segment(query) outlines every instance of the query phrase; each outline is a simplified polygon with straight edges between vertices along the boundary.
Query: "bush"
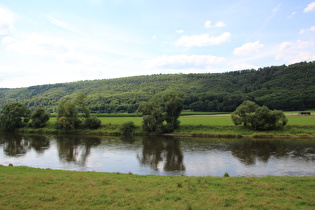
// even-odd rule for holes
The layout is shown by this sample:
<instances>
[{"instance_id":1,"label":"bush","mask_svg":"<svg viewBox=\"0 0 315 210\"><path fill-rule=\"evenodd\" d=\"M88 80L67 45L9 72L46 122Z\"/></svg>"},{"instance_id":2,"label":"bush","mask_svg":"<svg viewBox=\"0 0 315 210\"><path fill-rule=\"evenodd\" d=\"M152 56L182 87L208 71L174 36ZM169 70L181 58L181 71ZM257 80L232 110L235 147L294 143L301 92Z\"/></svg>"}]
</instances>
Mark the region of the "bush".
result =
<instances>
[{"instance_id":1,"label":"bush","mask_svg":"<svg viewBox=\"0 0 315 210\"><path fill-rule=\"evenodd\" d=\"M264 106L261 107L254 103L255 102L248 101L244 101L232 114L232 120L235 125L239 125L250 126L255 130L267 130L278 129L284 127L287 123L288 121L286 117L283 113L282 111L276 110L270 110L268 107Z\"/></svg>"},{"instance_id":2,"label":"bush","mask_svg":"<svg viewBox=\"0 0 315 210\"><path fill-rule=\"evenodd\" d=\"M130 122L127 122L123 124L122 125L120 129L121 132L125 135L132 134L134 130L136 127L132 121L128 121Z\"/></svg>"},{"instance_id":3,"label":"bush","mask_svg":"<svg viewBox=\"0 0 315 210\"><path fill-rule=\"evenodd\" d=\"M40 128L45 127L50 118L50 117L49 113L45 112L46 111L42 108L37 108L35 112L32 113L31 118L31 123L30 121L29 126L36 128Z\"/></svg>"},{"instance_id":4,"label":"bush","mask_svg":"<svg viewBox=\"0 0 315 210\"><path fill-rule=\"evenodd\" d=\"M84 127L87 128L92 129L96 129L100 127L101 125L101 120L94 116L90 117L85 120L85 124Z\"/></svg>"}]
</instances>

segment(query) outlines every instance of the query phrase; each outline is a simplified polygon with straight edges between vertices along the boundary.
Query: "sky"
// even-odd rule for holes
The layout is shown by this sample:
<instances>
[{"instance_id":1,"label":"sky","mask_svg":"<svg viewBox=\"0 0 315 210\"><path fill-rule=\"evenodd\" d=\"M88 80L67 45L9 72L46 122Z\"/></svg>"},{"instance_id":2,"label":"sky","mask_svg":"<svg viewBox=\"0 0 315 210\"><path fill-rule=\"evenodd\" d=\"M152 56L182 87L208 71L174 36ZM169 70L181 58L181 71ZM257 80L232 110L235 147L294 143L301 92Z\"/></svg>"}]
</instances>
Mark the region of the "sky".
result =
<instances>
[{"instance_id":1,"label":"sky","mask_svg":"<svg viewBox=\"0 0 315 210\"><path fill-rule=\"evenodd\" d=\"M100 79L107 79L142 75L190 73L216 73L239 70L252 69L275 65L287 65L298 62L315 60L315 0L226 0L222 1L206 0L47 0L0 0L0 88L10 88L27 87L37 85Z\"/></svg>"}]
</instances>

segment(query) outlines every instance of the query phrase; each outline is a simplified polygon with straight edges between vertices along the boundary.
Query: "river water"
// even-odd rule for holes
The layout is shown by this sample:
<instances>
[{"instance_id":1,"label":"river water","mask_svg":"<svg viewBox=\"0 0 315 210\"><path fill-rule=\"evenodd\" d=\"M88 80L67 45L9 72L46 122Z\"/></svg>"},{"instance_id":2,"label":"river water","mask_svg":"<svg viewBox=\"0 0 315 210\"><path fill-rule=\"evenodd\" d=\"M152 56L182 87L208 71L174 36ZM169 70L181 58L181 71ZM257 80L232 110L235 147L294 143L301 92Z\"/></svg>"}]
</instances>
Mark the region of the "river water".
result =
<instances>
[{"instance_id":1,"label":"river water","mask_svg":"<svg viewBox=\"0 0 315 210\"><path fill-rule=\"evenodd\" d=\"M0 165L29 166L29 167L84 171L112 172L127 173L146 175L150 174L159 175L213 176L222 176L227 172L231 176L315 176L315 139L225 139L178 137L156 137L152 136L134 137L111 137L97 136L91 137L76 135L33 135L0 133Z\"/></svg>"}]
</instances>

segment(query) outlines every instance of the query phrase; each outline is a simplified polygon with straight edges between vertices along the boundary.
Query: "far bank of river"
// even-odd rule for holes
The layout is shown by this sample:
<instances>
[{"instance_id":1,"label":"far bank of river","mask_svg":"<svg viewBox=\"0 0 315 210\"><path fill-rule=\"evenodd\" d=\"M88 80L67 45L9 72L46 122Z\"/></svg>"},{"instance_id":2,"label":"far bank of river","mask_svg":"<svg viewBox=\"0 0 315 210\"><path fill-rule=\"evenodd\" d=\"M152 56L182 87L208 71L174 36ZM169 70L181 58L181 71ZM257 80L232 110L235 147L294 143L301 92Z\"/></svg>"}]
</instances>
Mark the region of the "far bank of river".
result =
<instances>
[{"instance_id":1,"label":"far bank of river","mask_svg":"<svg viewBox=\"0 0 315 210\"><path fill-rule=\"evenodd\" d=\"M296 126L298 125L287 126L281 130L263 131L256 131L246 128L238 126L220 126L216 125L212 126L202 125L184 125L179 128L172 133L160 134L158 135L173 136L202 137L211 138L315 138L315 125ZM104 125L100 128L95 130L89 129L63 130L51 128L42 128L38 129L30 128L25 128L17 129L17 133L26 133L49 134L61 134L84 135L114 136L122 136L121 125L119 124L110 124L108 125ZM142 130L140 126L135 126L137 127L131 135L138 136L148 136L156 135L151 133L147 133Z\"/></svg>"}]
</instances>

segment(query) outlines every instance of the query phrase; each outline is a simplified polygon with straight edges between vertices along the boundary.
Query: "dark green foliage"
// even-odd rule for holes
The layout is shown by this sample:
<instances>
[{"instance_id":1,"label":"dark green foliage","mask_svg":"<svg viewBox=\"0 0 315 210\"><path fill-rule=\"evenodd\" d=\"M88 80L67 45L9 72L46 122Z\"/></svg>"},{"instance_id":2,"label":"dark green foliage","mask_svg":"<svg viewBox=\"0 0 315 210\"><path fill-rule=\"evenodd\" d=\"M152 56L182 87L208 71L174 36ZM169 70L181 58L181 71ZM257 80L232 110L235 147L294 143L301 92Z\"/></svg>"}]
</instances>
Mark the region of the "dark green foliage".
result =
<instances>
[{"instance_id":1,"label":"dark green foliage","mask_svg":"<svg viewBox=\"0 0 315 210\"><path fill-rule=\"evenodd\" d=\"M134 124L134 122L130 121L129 122L123 123L120 129L121 131L124 135L128 135L132 134L136 127Z\"/></svg>"},{"instance_id":2,"label":"dark green foliage","mask_svg":"<svg viewBox=\"0 0 315 210\"><path fill-rule=\"evenodd\" d=\"M100 127L101 127L101 120L96 117L97 116L94 116L90 117L85 120L84 127L87 128L92 129L96 129Z\"/></svg>"},{"instance_id":3,"label":"dark green foliage","mask_svg":"<svg viewBox=\"0 0 315 210\"><path fill-rule=\"evenodd\" d=\"M237 108L231 115L233 123L236 125L242 125L246 126L251 123L252 119L252 116L255 112L259 106L254 102L247 100L246 100L239 106Z\"/></svg>"},{"instance_id":4,"label":"dark green foliage","mask_svg":"<svg viewBox=\"0 0 315 210\"><path fill-rule=\"evenodd\" d=\"M28 123L30 115L30 112L26 105L16 102L15 103L11 103L6 105L2 110L2 113L0 117L0 128L4 130L5 131L13 131L17 128L19 128L23 127Z\"/></svg>"},{"instance_id":5,"label":"dark green foliage","mask_svg":"<svg viewBox=\"0 0 315 210\"><path fill-rule=\"evenodd\" d=\"M253 128L255 130L269 130L278 129L284 127L287 123L288 121L283 112L278 110L271 110L267 107L265 106L259 107L256 103L247 100L242 103L231 115L233 123L236 125L240 125L249 126Z\"/></svg>"},{"instance_id":6,"label":"dark green foliage","mask_svg":"<svg viewBox=\"0 0 315 210\"><path fill-rule=\"evenodd\" d=\"M75 100L75 103L78 109L78 113L81 113L81 117L86 119L90 117L90 111L88 107L87 106L87 96L84 94L79 94Z\"/></svg>"},{"instance_id":7,"label":"dark green foliage","mask_svg":"<svg viewBox=\"0 0 315 210\"><path fill-rule=\"evenodd\" d=\"M149 102L141 104L138 111L143 114L143 119L142 126L143 130L150 132L154 132L158 134L163 132L163 123L164 119L162 107L161 107L157 97L153 97Z\"/></svg>"},{"instance_id":8,"label":"dark green foliage","mask_svg":"<svg viewBox=\"0 0 315 210\"><path fill-rule=\"evenodd\" d=\"M43 108L37 108L36 111L33 112L31 116L31 122L28 124L32 127L36 128L40 128L45 127L50 118L50 114L46 112L45 111Z\"/></svg>"},{"instance_id":9,"label":"dark green foliage","mask_svg":"<svg viewBox=\"0 0 315 210\"><path fill-rule=\"evenodd\" d=\"M175 129L179 127L179 123L180 123L178 119L183 108L183 101L184 95L180 93L172 92L167 92L162 95L157 95L153 97L150 101L141 104L138 111L143 114L143 118L142 127L145 131L152 132L158 134L166 132L171 132ZM163 124L165 120L166 124Z\"/></svg>"},{"instance_id":10,"label":"dark green foliage","mask_svg":"<svg viewBox=\"0 0 315 210\"><path fill-rule=\"evenodd\" d=\"M251 123L252 127L256 130L270 130L274 129L281 128L286 125L288 121L282 111L276 110L271 110L267 107L265 106L263 106L258 108L252 118L252 122Z\"/></svg>"},{"instance_id":11,"label":"dark green foliage","mask_svg":"<svg viewBox=\"0 0 315 210\"><path fill-rule=\"evenodd\" d=\"M46 111L53 113L57 112L58 104L63 100L74 100L80 93L84 93L88 96L82 98L83 101L87 101L86 106L94 113L131 113L136 111L142 102L146 102L156 94L170 91L183 92L186 97L183 103L185 109L191 109L195 111L233 112L244 100L249 100L254 101L261 106L265 105L271 109L286 110L302 110L315 108L315 62L303 62L286 66L272 66L263 68L256 70L249 70L235 71L217 74L177 74L142 76L104 80L84 81L70 83L46 85L35 86L26 88L8 89L0 89L0 109L7 104L18 101L27 105L30 109L34 110L39 107L45 108ZM84 113L85 107L81 107L79 112Z\"/></svg>"},{"instance_id":12,"label":"dark green foliage","mask_svg":"<svg viewBox=\"0 0 315 210\"><path fill-rule=\"evenodd\" d=\"M164 118L167 124L166 126L167 126L166 132L171 132L175 129L179 127L179 123L180 123L178 119L182 110L183 110L183 101L184 95L179 93L173 92L168 92L163 95L164 109Z\"/></svg>"},{"instance_id":13,"label":"dark green foliage","mask_svg":"<svg viewBox=\"0 0 315 210\"><path fill-rule=\"evenodd\" d=\"M89 108L87 106L86 95L82 94L80 94L73 100L66 101L64 100L60 102L57 112L57 125L56 123L57 128L64 129L74 129L82 127L85 128L96 129L100 127L101 125L101 121L95 116L91 117Z\"/></svg>"},{"instance_id":14,"label":"dark green foliage","mask_svg":"<svg viewBox=\"0 0 315 210\"><path fill-rule=\"evenodd\" d=\"M73 101L62 101L59 106L58 108L57 117L57 128L64 129L73 129L78 128L81 124L82 123L79 118L78 115L78 109Z\"/></svg>"}]
</instances>

